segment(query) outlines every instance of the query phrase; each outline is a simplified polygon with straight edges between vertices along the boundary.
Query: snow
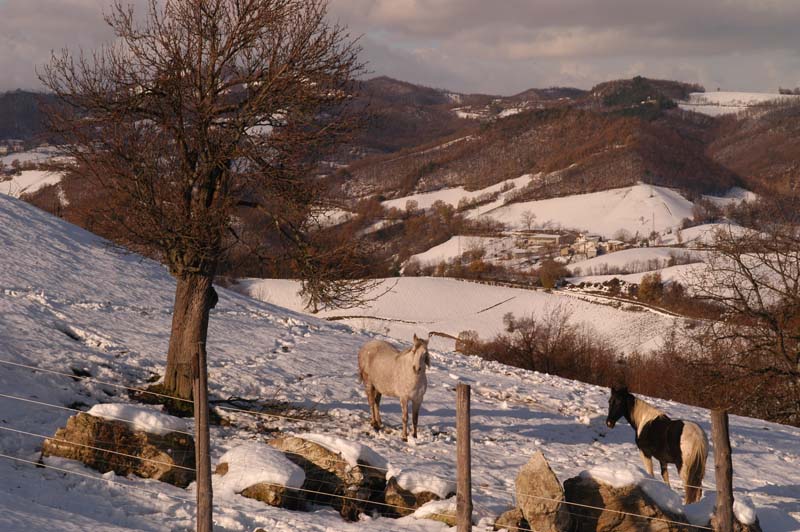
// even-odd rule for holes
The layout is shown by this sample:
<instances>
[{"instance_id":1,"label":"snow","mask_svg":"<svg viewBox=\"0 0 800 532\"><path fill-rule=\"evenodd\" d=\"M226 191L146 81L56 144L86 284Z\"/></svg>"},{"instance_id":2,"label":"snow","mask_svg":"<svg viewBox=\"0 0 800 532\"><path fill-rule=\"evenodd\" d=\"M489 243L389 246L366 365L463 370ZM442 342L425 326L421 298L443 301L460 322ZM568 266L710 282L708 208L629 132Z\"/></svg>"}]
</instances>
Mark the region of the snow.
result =
<instances>
[{"instance_id":1,"label":"snow","mask_svg":"<svg viewBox=\"0 0 800 532\"><path fill-rule=\"evenodd\" d=\"M19 175L13 176L10 180L0 181L0 194L3 194L18 197L24 194L32 193L46 186L60 183L64 173L41 170L24 170Z\"/></svg>"},{"instance_id":2,"label":"snow","mask_svg":"<svg viewBox=\"0 0 800 532\"><path fill-rule=\"evenodd\" d=\"M769 93L759 93L719 91L715 92L707 92L691 93L687 101L678 103L680 108L712 116L717 116L742 112L752 108L766 105L771 103L800 102L800 96Z\"/></svg>"},{"instance_id":3,"label":"snow","mask_svg":"<svg viewBox=\"0 0 800 532\"><path fill-rule=\"evenodd\" d=\"M711 223L709 224L704 224L680 230L680 239L683 244L689 246L708 246L713 245L718 232L730 233L733 236L741 236L746 233L746 229L738 225L727 223ZM673 245L678 244L678 231L676 230L671 233L666 235L662 235L662 242L667 245Z\"/></svg>"},{"instance_id":4,"label":"snow","mask_svg":"<svg viewBox=\"0 0 800 532\"><path fill-rule=\"evenodd\" d=\"M581 476L585 478L591 478L609 485L615 488L621 488L638 484L643 477L641 472L637 467L627 464L609 463L601 464L581 473Z\"/></svg>"},{"instance_id":5,"label":"snow","mask_svg":"<svg viewBox=\"0 0 800 532\"><path fill-rule=\"evenodd\" d=\"M421 265L434 264L447 261L461 256L465 252L474 249L482 248L485 249L490 247L502 240L502 238L473 236L463 236L459 235L452 237L443 243L433 247L422 253L416 254L410 257L408 261L417 260Z\"/></svg>"},{"instance_id":6,"label":"snow","mask_svg":"<svg viewBox=\"0 0 800 532\"><path fill-rule=\"evenodd\" d=\"M452 498L439 501L431 501L423 505L414 512L411 516L417 519L423 519L435 515L455 515L456 509L456 497L450 497Z\"/></svg>"},{"instance_id":7,"label":"snow","mask_svg":"<svg viewBox=\"0 0 800 532\"><path fill-rule=\"evenodd\" d=\"M45 147L40 147L28 151L18 152L14 152L0 156L0 162L9 167L16 159L20 164L29 163L40 163L55 158L60 152L58 147L49 146Z\"/></svg>"},{"instance_id":8,"label":"snow","mask_svg":"<svg viewBox=\"0 0 800 532\"><path fill-rule=\"evenodd\" d=\"M163 266L138 256L120 253L103 240L14 198L0 197L0 394L0 530L11 532L38 530L85 530L136 531L186 530L194 528L195 488L183 489L154 480L97 473L74 461L49 458L37 469L42 439L6 430L13 429L51 437L73 412L45 405L66 407L79 401L90 407L101 402L128 401L126 391L110 385L51 374L46 369L71 374L74 367L87 371L98 381L138 386L164 371L175 285ZM516 473L538 449L543 451L561 481L606 463L640 466L633 430L623 424L611 432L604 425L609 390L450 352L433 348L417 441L403 442L399 436L400 410L397 399L385 397L381 405L385 429L376 433L370 426L366 397L356 375L357 349L373 336L408 343L412 331L440 330L442 323L390 326L392 336L350 329L346 323L334 323L218 288L220 301L211 314L208 347L210 398L242 397L257 403L272 400L318 411L319 418L269 417L222 411L229 423L211 426L212 463L243 442L262 439L266 433L321 434L368 446L402 472L417 471L451 481L455 480L455 385L459 380L472 386L472 471L475 508L495 517L512 505ZM641 341L651 341L673 321L645 311L652 323L635 321L634 313L619 313L563 295L509 289L443 279L412 279L412 285L400 283L388 303L376 302L379 313L410 316L415 321L449 320L456 332L490 314L499 323L505 310L542 312L551 301L568 301L576 317L601 325L612 320L607 329L628 338L635 327L642 329ZM797 476L800 459L800 429L731 415L735 496L738 502L749 496L764 530L786 532L800 529ZM441 523L373 517L346 524L332 508L318 508L310 512L287 511L222 491L214 496L215 531L242 532L255 530L363 532L446 529ZM693 420L710 433L709 415L705 409L657 399L647 399L672 417ZM293 302L296 283L269 289ZM713 449L704 482L713 484ZM478 311L511 297L515 299L475 316ZM42 368L37 371L6 365L7 361Z\"/></svg>"},{"instance_id":9,"label":"snow","mask_svg":"<svg viewBox=\"0 0 800 532\"><path fill-rule=\"evenodd\" d=\"M627 273L640 273L665 268L671 259L675 258L685 262L701 262L705 256L705 252L675 247L644 247L642 248L632 248L597 256L590 259L569 264L568 268L573 272L578 272L582 275L586 276L593 272L597 274L613 273L617 270L621 270Z\"/></svg>"},{"instance_id":10,"label":"snow","mask_svg":"<svg viewBox=\"0 0 800 532\"><path fill-rule=\"evenodd\" d=\"M347 222L353 217L353 213L343 209L333 208L319 213L316 217L316 221L320 227L325 228L335 226Z\"/></svg>"},{"instance_id":11,"label":"snow","mask_svg":"<svg viewBox=\"0 0 800 532\"><path fill-rule=\"evenodd\" d=\"M213 489L215 495L227 495L238 494L247 488L262 483L284 486L291 488L301 488L305 480L305 474L302 468L292 462L281 452L269 445L257 442L245 442L229 450L219 459L219 463L228 463L228 470L226 475L213 475Z\"/></svg>"},{"instance_id":12,"label":"snow","mask_svg":"<svg viewBox=\"0 0 800 532\"><path fill-rule=\"evenodd\" d=\"M517 178L507 180L485 188L474 191L468 191L463 187L447 188L439 190L433 192L421 193L385 201L381 204L387 208L395 208L404 210L408 201L413 201L417 203L418 208L427 209L431 207L436 201L441 201L452 206L457 207L459 203L462 199L469 200L473 200L482 196L495 193L499 193L505 187L510 187L513 183L515 189L523 187L529 183L533 176L528 173Z\"/></svg>"},{"instance_id":13,"label":"snow","mask_svg":"<svg viewBox=\"0 0 800 532\"><path fill-rule=\"evenodd\" d=\"M587 230L611 239L621 229L627 230L632 235L647 236L654 230L658 232L678 226L684 218L692 217L693 204L674 190L662 187L641 184L633 186L593 193L526 202L509 204L484 213L483 216L502 222L513 228L519 229L523 228L522 214L527 211L534 212L537 226L546 225L568 229Z\"/></svg>"},{"instance_id":14,"label":"snow","mask_svg":"<svg viewBox=\"0 0 800 532\"><path fill-rule=\"evenodd\" d=\"M170 432L187 432L188 428L186 423L183 419L163 413L153 409L137 405L120 403L95 404L87 413L93 416L116 421L122 421L130 425L133 430L142 431L158 435L164 435Z\"/></svg>"},{"instance_id":15,"label":"snow","mask_svg":"<svg viewBox=\"0 0 800 532\"><path fill-rule=\"evenodd\" d=\"M758 195L755 193L739 187L733 187L722 196L705 195L702 197L721 207L725 207L731 205L736 205L745 202L752 202L758 200Z\"/></svg>"},{"instance_id":16,"label":"snow","mask_svg":"<svg viewBox=\"0 0 800 532\"><path fill-rule=\"evenodd\" d=\"M399 486L404 489L412 493L417 494L424 492L428 492L436 494L439 498L443 499L456 492L456 486L455 482L421 471L412 470L410 471L402 471L398 474L394 475Z\"/></svg>"},{"instance_id":17,"label":"snow","mask_svg":"<svg viewBox=\"0 0 800 532\"><path fill-rule=\"evenodd\" d=\"M310 441L316 443L332 452L339 454L347 462L350 467L356 467L361 462L382 469L388 469L389 465L386 459L381 456L370 448L357 442L325 434L311 433L303 433L296 436Z\"/></svg>"},{"instance_id":18,"label":"snow","mask_svg":"<svg viewBox=\"0 0 800 532\"><path fill-rule=\"evenodd\" d=\"M660 346L661 340L676 323L679 327L681 322L671 317L650 312L631 312L578 299L565 292L548 292L486 285L453 279L433 277L403 277L398 279L386 279L366 295L367 303L355 309L321 311L319 315L327 318L344 316L343 322L353 327L397 338L402 342L410 342L412 335L427 336L429 331L440 331L457 337L462 331L473 330L484 340L504 331L503 316L510 311L517 317L533 315L540 319L546 319L558 311L569 313L569 321L578 327L589 327L624 352L649 351ZM303 312L304 303L298 294L301 285L296 281L248 279L241 282L234 288L257 299ZM450 350L455 347L452 340L435 336L430 339L432 348Z\"/></svg>"}]
</instances>

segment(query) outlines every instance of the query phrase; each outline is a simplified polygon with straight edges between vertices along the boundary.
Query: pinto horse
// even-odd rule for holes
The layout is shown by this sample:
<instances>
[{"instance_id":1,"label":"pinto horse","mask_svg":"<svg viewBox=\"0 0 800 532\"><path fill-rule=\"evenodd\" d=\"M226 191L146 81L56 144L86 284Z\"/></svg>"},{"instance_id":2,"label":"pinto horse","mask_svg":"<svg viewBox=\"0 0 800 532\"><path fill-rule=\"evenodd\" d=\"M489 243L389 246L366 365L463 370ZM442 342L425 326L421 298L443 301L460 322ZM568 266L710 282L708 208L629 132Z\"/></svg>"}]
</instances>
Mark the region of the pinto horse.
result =
<instances>
[{"instance_id":1,"label":"pinto horse","mask_svg":"<svg viewBox=\"0 0 800 532\"><path fill-rule=\"evenodd\" d=\"M612 388L606 425L612 430L620 417L624 417L636 432L635 440L648 475L653 476L653 456L659 461L663 480L669 485L668 464L675 463L684 485L685 495L684 500L686 504L697 502L702 496L701 483L704 477L708 448L707 436L700 426L692 422L671 419L663 412L628 392L627 388Z\"/></svg>"}]
</instances>

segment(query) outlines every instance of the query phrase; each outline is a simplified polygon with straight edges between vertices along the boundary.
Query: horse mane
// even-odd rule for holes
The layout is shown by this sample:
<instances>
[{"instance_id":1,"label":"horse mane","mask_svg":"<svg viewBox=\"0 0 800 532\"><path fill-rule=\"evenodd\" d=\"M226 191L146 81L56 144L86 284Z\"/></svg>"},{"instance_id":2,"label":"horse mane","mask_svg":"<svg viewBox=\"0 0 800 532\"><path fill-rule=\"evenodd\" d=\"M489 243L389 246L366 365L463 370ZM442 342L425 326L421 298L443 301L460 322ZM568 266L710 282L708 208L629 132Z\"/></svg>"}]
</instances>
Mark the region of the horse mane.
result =
<instances>
[{"instance_id":1,"label":"horse mane","mask_svg":"<svg viewBox=\"0 0 800 532\"><path fill-rule=\"evenodd\" d=\"M635 425L637 436L641 433L642 428L650 422L659 417L667 415L664 412L644 401L636 397L631 394L634 400L630 412L631 420Z\"/></svg>"}]
</instances>

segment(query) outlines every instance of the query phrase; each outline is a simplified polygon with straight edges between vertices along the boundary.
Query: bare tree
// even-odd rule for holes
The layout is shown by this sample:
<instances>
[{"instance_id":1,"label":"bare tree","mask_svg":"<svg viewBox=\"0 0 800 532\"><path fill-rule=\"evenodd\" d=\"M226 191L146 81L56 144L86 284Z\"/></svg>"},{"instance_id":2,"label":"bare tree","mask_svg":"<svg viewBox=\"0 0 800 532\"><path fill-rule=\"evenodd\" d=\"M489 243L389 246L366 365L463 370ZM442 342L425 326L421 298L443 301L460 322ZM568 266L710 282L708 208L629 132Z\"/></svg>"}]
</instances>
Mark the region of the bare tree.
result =
<instances>
[{"instance_id":1,"label":"bare tree","mask_svg":"<svg viewBox=\"0 0 800 532\"><path fill-rule=\"evenodd\" d=\"M771 200L763 203L754 219L755 227L747 231L722 230L717 232L707 270L699 270L691 280L697 296L707 299L723 309L722 319L709 321L696 338L702 350L694 363L709 375L713 390L725 407L737 406L751 415L798 425L800 420L800 202L796 197Z\"/></svg>"},{"instance_id":2,"label":"bare tree","mask_svg":"<svg viewBox=\"0 0 800 532\"><path fill-rule=\"evenodd\" d=\"M67 149L87 179L108 191L106 204L96 206L105 221L120 229L120 239L131 246L153 250L178 279L164 385L165 391L183 399L191 396L190 364L198 343L206 340L210 308L217 302L212 283L224 252L239 240L239 218L244 209L257 212L284 240L303 248L305 221L321 192L308 172L317 155L348 129L346 105L361 67L357 57L359 50L344 28L326 23L326 0L149 0L146 16L141 18L131 7L115 2L105 20L116 35L115 42L88 55L55 54L40 78L65 106L52 117L52 127L71 142Z\"/></svg>"},{"instance_id":3,"label":"bare tree","mask_svg":"<svg viewBox=\"0 0 800 532\"><path fill-rule=\"evenodd\" d=\"M535 222L536 218L536 214L529 210L527 210L522 213L521 218L522 222L530 232Z\"/></svg>"}]
</instances>

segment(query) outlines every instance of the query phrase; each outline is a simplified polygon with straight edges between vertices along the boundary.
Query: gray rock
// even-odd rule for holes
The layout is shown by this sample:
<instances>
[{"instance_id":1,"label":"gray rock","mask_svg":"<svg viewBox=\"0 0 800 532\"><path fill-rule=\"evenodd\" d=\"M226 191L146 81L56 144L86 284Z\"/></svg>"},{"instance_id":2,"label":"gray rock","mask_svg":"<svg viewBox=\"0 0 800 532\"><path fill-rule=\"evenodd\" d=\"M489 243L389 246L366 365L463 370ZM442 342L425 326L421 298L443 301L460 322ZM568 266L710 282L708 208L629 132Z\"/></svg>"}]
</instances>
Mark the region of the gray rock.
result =
<instances>
[{"instance_id":1,"label":"gray rock","mask_svg":"<svg viewBox=\"0 0 800 532\"><path fill-rule=\"evenodd\" d=\"M532 529L524 516L521 509L517 508L513 508L505 512L498 517L493 527L494 531L506 530L510 532L526 531Z\"/></svg>"},{"instance_id":2,"label":"gray rock","mask_svg":"<svg viewBox=\"0 0 800 532\"><path fill-rule=\"evenodd\" d=\"M395 477L391 477L387 482L384 494L384 500L386 504L391 506L391 508L385 508L382 512L390 516L405 516L413 513L416 509L429 502L441 500L439 496L431 492L423 492L415 494L399 486Z\"/></svg>"},{"instance_id":3,"label":"gray rock","mask_svg":"<svg viewBox=\"0 0 800 532\"><path fill-rule=\"evenodd\" d=\"M641 531L652 532L688 532L696 529L690 526L683 515L677 515L661 508L637 486L633 485L620 488L616 488L587 476L578 476L565 481L564 486L567 501L603 509L604 510L574 506L570 508L576 532L637 532Z\"/></svg>"},{"instance_id":4,"label":"gray rock","mask_svg":"<svg viewBox=\"0 0 800 532\"><path fill-rule=\"evenodd\" d=\"M303 488L306 500L313 503L332 506L348 521L357 521L359 513L368 513L373 510L384 511L383 498L386 486L385 471L369 467L375 465L361 462L355 467L350 467L339 454L313 442L296 437L279 437L268 443L285 453L288 459L303 468L306 478Z\"/></svg>"},{"instance_id":5,"label":"gray rock","mask_svg":"<svg viewBox=\"0 0 800 532\"><path fill-rule=\"evenodd\" d=\"M194 442L192 436L174 432L161 435L131 430L128 424L120 421L109 420L83 413L68 418L65 428L59 428L53 438L45 440L42 450L43 456L56 456L79 461L90 467L103 473L111 471L123 476L130 474L166 482L183 488L195 479L195 456Z\"/></svg>"},{"instance_id":6,"label":"gray rock","mask_svg":"<svg viewBox=\"0 0 800 532\"><path fill-rule=\"evenodd\" d=\"M538 532L565 532L570 530L571 520L568 507L563 504L564 498L564 490L541 452L536 452L526 465L522 467L517 477L515 486L518 506L532 529Z\"/></svg>"}]
</instances>

